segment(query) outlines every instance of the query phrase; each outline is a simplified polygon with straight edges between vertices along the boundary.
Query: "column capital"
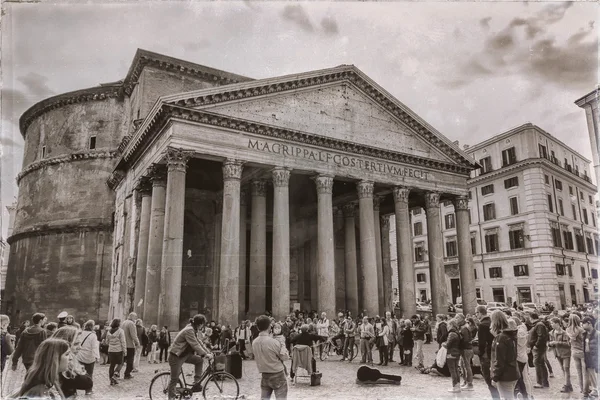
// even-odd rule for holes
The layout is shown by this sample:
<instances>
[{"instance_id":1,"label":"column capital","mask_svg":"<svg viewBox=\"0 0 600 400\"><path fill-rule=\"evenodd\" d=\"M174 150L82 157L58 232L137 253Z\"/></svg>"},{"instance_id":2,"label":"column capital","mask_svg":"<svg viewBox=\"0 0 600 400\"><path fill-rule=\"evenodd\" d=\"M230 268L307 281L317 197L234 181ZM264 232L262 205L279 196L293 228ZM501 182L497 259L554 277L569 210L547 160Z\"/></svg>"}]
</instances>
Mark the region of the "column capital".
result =
<instances>
[{"instance_id":1,"label":"column capital","mask_svg":"<svg viewBox=\"0 0 600 400\"><path fill-rule=\"evenodd\" d=\"M148 179L152 182L152 186L166 186L166 167L162 164L153 164L148 168L147 173Z\"/></svg>"},{"instance_id":2,"label":"column capital","mask_svg":"<svg viewBox=\"0 0 600 400\"><path fill-rule=\"evenodd\" d=\"M396 185L393 189L393 195L395 204L396 203L404 203L408 204L410 191L411 189L407 187L397 186Z\"/></svg>"},{"instance_id":3,"label":"column capital","mask_svg":"<svg viewBox=\"0 0 600 400\"><path fill-rule=\"evenodd\" d=\"M468 210L468 196L456 196L453 200L455 211L464 210L464 211Z\"/></svg>"},{"instance_id":4,"label":"column capital","mask_svg":"<svg viewBox=\"0 0 600 400\"><path fill-rule=\"evenodd\" d=\"M345 217L349 217L350 218L355 216L356 206L354 203L347 203L349 204L345 204L342 208L343 213Z\"/></svg>"},{"instance_id":5,"label":"column capital","mask_svg":"<svg viewBox=\"0 0 600 400\"><path fill-rule=\"evenodd\" d=\"M289 168L279 167L275 167L272 172L273 184L276 187L288 187L289 185L289 181L291 173L291 172Z\"/></svg>"},{"instance_id":6,"label":"column capital","mask_svg":"<svg viewBox=\"0 0 600 400\"><path fill-rule=\"evenodd\" d=\"M330 175L319 175L313 178L314 182L315 181L317 188L317 193L320 194L332 194L333 185L334 181L334 177Z\"/></svg>"},{"instance_id":7,"label":"column capital","mask_svg":"<svg viewBox=\"0 0 600 400\"><path fill-rule=\"evenodd\" d=\"M137 192L140 197L145 196L150 196L151 194L152 185L148 176L142 176L136 183L133 190L137 191Z\"/></svg>"},{"instance_id":8,"label":"column capital","mask_svg":"<svg viewBox=\"0 0 600 400\"><path fill-rule=\"evenodd\" d=\"M382 229L389 230L390 226L390 220L389 215L384 215L380 216L381 227Z\"/></svg>"},{"instance_id":9,"label":"column capital","mask_svg":"<svg viewBox=\"0 0 600 400\"><path fill-rule=\"evenodd\" d=\"M225 180L241 180L243 168L243 162L239 160L231 159L227 159L223 164L222 168L223 178Z\"/></svg>"},{"instance_id":10,"label":"column capital","mask_svg":"<svg viewBox=\"0 0 600 400\"><path fill-rule=\"evenodd\" d=\"M357 185L357 190L359 199L362 198L372 198L373 194L374 182L370 181L360 181Z\"/></svg>"},{"instance_id":11,"label":"column capital","mask_svg":"<svg viewBox=\"0 0 600 400\"><path fill-rule=\"evenodd\" d=\"M266 181L264 180L254 180L251 182L251 186L252 196L257 196L266 197L267 192Z\"/></svg>"},{"instance_id":12,"label":"column capital","mask_svg":"<svg viewBox=\"0 0 600 400\"><path fill-rule=\"evenodd\" d=\"M178 171L185 172L187 165L188 160L193 156L194 152L192 151L176 148L168 147L165 153L165 158L167 163L168 171Z\"/></svg>"},{"instance_id":13,"label":"column capital","mask_svg":"<svg viewBox=\"0 0 600 400\"><path fill-rule=\"evenodd\" d=\"M439 203L440 197L440 193L434 192L428 192L426 193L425 194L425 200L426 210L434 208L439 208L440 202Z\"/></svg>"}]
</instances>

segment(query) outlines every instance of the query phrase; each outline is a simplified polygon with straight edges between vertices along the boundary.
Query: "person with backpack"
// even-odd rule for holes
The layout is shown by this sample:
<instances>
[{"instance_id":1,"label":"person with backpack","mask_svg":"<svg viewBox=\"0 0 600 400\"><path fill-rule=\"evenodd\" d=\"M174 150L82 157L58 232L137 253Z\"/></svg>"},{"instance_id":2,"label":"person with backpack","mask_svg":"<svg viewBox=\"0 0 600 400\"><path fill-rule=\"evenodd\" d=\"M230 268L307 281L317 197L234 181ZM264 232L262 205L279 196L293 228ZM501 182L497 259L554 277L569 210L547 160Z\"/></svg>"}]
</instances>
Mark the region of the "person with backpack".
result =
<instances>
[{"instance_id":1,"label":"person with backpack","mask_svg":"<svg viewBox=\"0 0 600 400\"><path fill-rule=\"evenodd\" d=\"M164 355L164 359L167 363L168 349L171 344L170 334L167 326L163 326L161 330L158 335L158 346L160 351L159 354L159 362L162 363L163 361L163 353Z\"/></svg>"}]
</instances>

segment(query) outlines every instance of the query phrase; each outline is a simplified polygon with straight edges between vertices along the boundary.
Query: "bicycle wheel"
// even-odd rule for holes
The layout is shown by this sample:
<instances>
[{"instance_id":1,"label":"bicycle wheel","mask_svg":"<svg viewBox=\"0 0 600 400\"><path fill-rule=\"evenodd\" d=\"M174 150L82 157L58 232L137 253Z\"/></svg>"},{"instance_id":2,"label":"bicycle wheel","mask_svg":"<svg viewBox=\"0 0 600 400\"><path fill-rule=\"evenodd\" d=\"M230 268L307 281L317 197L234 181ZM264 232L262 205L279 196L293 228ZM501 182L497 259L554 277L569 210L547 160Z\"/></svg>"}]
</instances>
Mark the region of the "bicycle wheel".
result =
<instances>
[{"instance_id":1,"label":"bicycle wheel","mask_svg":"<svg viewBox=\"0 0 600 400\"><path fill-rule=\"evenodd\" d=\"M359 350L358 346L355 342L353 346L353 351L351 355L350 361L357 357Z\"/></svg>"},{"instance_id":2,"label":"bicycle wheel","mask_svg":"<svg viewBox=\"0 0 600 400\"><path fill-rule=\"evenodd\" d=\"M327 342L323 343L322 342L319 346L320 354L320 359L321 361L325 361L328 357L329 356L330 344Z\"/></svg>"},{"instance_id":3,"label":"bicycle wheel","mask_svg":"<svg viewBox=\"0 0 600 400\"><path fill-rule=\"evenodd\" d=\"M170 380L170 372L163 372L154 376L150 383L149 392L149 396L150 400L168 400L168 387ZM176 398L181 398L180 395L184 388L181 380L179 379L175 389L176 393Z\"/></svg>"},{"instance_id":4,"label":"bicycle wheel","mask_svg":"<svg viewBox=\"0 0 600 400\"><path fill-rule=\"evenodd\" d=\"M220 371L212 374L205 383L203 389L203 398L208 400L225 399L229 399L233 400L238 399L239 393L239 384L234 376L224 371Z\"/></svg>"}]
</instances>

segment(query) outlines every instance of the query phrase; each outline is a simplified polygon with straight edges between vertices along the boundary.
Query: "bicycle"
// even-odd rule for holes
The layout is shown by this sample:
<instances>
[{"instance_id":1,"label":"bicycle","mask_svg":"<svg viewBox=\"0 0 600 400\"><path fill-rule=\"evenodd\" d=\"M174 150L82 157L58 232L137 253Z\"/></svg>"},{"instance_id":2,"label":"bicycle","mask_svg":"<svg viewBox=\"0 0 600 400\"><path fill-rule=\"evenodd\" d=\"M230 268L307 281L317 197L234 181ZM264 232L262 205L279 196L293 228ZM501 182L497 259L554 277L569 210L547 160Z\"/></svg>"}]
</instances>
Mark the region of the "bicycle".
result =
<instances>
[{"instance_id":1,"label":"bicycle","mask_svg":"<svg viewBox=\"0 0 600 400\"><path fill-rule=\"evenodd\" d=\"M202 392L203 398L207 400L218 399L238 399L239 395L239 384L234 376L224 371L216 369L214 359L210 359L207 367L203 372L198 384L191 383L187 383L185 379L185 374L182 367L180 374L175 390L175 398L183 400L192 399L193 393ZM155 400L168 399L168 387L170 380L170 372L166 371L155 374L150 383L149 392L150 400Z\"/></svg>"},{"instance_id":2,"label":"bicycle","mask_svg":"<svg viewBox=\"0 0 600 400\"><path fill-rule=\"evenodd\" d=\"M332 341L332 338L328 338L326 342L319 345L320 349L320 360L325 361L329 356L331 351L334 351L338 355L343 355L343 340L342 342L342 346L338 346L337 344ZM357 357L358 353L358 346L355 342L353 345L353 350L350 355L350 361Z\"/></svg>"}]
</instances>

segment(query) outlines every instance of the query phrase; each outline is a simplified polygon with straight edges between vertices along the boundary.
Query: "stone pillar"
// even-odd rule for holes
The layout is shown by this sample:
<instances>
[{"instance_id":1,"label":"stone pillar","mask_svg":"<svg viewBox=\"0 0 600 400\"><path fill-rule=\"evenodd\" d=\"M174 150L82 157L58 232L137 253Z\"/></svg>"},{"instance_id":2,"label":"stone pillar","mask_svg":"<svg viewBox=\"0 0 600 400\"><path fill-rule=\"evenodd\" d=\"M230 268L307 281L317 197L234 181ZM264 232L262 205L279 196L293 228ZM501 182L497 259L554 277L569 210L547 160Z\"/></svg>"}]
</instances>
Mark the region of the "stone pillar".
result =
<instances>
[{"instance_id":1,"label":"stone pillar","mask_svg":"<svg viewBox=\"0 0 600 400\"><path fill-rule=\"evenodd\" d=\"M144 308L144 322L148 324L158 324L158 311L159 299L161 291L161 268L163 245L165 206L166 195L165 191L166 185L166 172L163 166L155 165L149 169L149 176L152 183L152 188L150 218L146 274ZM168 327L173 330L179 326Z\"/></svg>"},{"instance_id":2,"label":"stone pillar","mask_svg":"<svg viewBox=\"0 0 600 400\"><path fill-rule=\"evenodd\" d=\"M393 276L391 264L390 233L390 221L389 217L384 215L380 217L381 223L382 258L383 276L383 288L384 310L393 312L393 299L392 280Z\"/></svg>"},{"instance_id":3,"label":"stone pillar","mask_svg":"<svg viewBox=\"0 0 600 400\"><path fill-rule=\"evenodd\" d=\"M455 210L457 235L458 255L461 293L463 308L463 313L474 315L477 306L475 282L473 268L473 259L470 241L469 216L468 199L466 196L460 196L455 198L453 202Z\"/></svg>"},{"instance_id":4,"label":"stone pillar","mask_svg":"<svg viewBox=\"0 0 600 400\"><path fill-rule=\"evenodd\" d=\"M239 304L240 264L239 260L240 240L240 185L242 173L242 162L228 159L222 167L224 184L223 189L221 245L220 269L218 320L220 324L235 326L239 325Z\"/></svg>"},{"instance_id":5,"label":"stone pillar","mask_svg":"<svg viewBox=\"0 0 600 400\"><path fill-rule=\"evenodd\" d=\"M161 268L161 295L159 303L159 326L165 325L172 329L180 329L180 308L182 273L184 218L185 196L185 183L187 162L193 153L179 149L169 148L166 153L167 167L167 180L165 210L163 245Z\"/></svg>"},{"instance_id":6,"label":"stone pillar","mask_svg":"<svg viewBox=\"0 0 600 400\"><path fill-rule=\"evenodd\" d=\"M272 315L279 321L283 321L290 312L290 230L289 207L289 188L290 170L283 168L274 168L273 173L274 199L273 202L273 222L272 293Z\"/></svg>"},{"instance_id":7,"label":"stone pillar","mask_svg":"<svg viewBox=\"0 0 600 400\"><path fill-rule=\"evenodd\" d=\"M141 197L140 218L140 223L138 239L134 296L134 310L142 320L144 318L145 287L146 283L146 274L148 255L148 248L150 228L151 208L151 189L146 181L138 186L137 191Z\"/></svg>"},{"instance_id":8,"label":"stone pillar","mask_svg":"<svg viewBox=\"0 0 600 400\"><path fill-rule=\"evenodd\" d=\"M317 238L318 242L317 259L317 275L318 311L327 313L328 318L334 318L336 314L335 303L336 298L335 293L334 243L332 193L333 183L334 181L333 176L323 175L319 175L314 179L317 187L318 199L318 233Z\"/></svg>"},{"instance_id":9,"label":"stone pillar","mask_svg":"<svg viewBox=\"0 0 600 400\"><path fill-rule=\"evenodd\" d=\"M377 274L378 297L379 303L378 313L381 317L385 315L384 298L383 288L384 284L383 276L382 255L382 251L381 246L382 242L381 238L380 215L379 208L381 199L378 195L373 198L373 209L374 225L375 243Z\"/></svg>"},{"instance_id":10,"label":"stone pillar","mask_svg":"<svg viewBox=\"0 0 600 400\"><path fill-rule=\"evenodd\" d=\"M241 190L240 199L240 235L239 258L239 319L245 318L246 310L246 281L247 261L246 257L247 243L247 194L245 190Z\"/></svg>"},{"instance_id":11,"label":"stone pillar","mask_svg":"<svg viewBox=\"0 0 600 400\"><path fill-rule=\"evenodd\" d=\"M398 276L399 300L399 307L404 318L408 318L416 313L415 278L414 274L413 253L413 249L409 208L409 199L410 189L402 187L394 187L393 192L395 207L395 216L397 251Z\"/></svg>"},{"instance_id":12,"label":"stone pillar","mask_svg":"<svg viewBox=\"0 0 600 400\"><path fill-rule=\"evenodd\" d=\"M443 243L440 215L439 199L440 197L439 193L431 192L427 192L425 196L427 224L428 252L433 315L447 312L447 292L444 262ZM413 295L413 302L415 300Z\"/></svg>"},{"instance_id":13,"label":"stone pillar","mask_svg":"<svg viewBox=\"0 0 600 400\"><path fill-rule=\"evenodd\" d=\"M254 180L252 184L251 227L250 248L249 301L249 312L251 319L264 313L266 306L266 191L267 193L266 181L262 180Z\"/></svg>"},{"instance_id":14,"label":"stone pillar","mask_svg":"<svg viewBox=\"0 0 600 400\"><path fill-rule=\"evenodd\" d=\"M348 204L343 207L345 222L344 228L345 230L345 274L346 300L347 308L355 318L359 313L358 296L358 278L356 246L355 221L355 204Z\"/></svg>"},{"instance_id":15,"label":"stone pillar","mask_svg":"<svg viewBox=\"0 0 600 400\"><path fill-rule=\"evenodd\" d=\"M214 232L215 236L214 241L214 250L213 262L211 286L212 300L212 311L210 317L212 319L216 319L219 307L219 298L221 255L221 246L223 214L223 192L217 194L215 201L215 207Z\"/></svg>"},{"instance_id":16,"label":"stone pillar","mask_svg":"<svg viewBox=\"0 0 600 400\"><path fill-rule=\"evenodd\" d=\"M373 209L373 191L374 183L369 181L360 181L357 186L359 201L360 243L362 267L361 276L363 289L361 294L363 299L363 307L367 312L369 316L375 316L379 311L379 297L377 275L377 259Z\"/></svg>"}]
</instances>

